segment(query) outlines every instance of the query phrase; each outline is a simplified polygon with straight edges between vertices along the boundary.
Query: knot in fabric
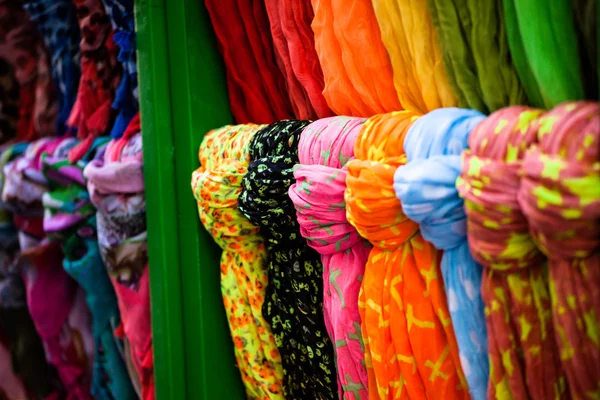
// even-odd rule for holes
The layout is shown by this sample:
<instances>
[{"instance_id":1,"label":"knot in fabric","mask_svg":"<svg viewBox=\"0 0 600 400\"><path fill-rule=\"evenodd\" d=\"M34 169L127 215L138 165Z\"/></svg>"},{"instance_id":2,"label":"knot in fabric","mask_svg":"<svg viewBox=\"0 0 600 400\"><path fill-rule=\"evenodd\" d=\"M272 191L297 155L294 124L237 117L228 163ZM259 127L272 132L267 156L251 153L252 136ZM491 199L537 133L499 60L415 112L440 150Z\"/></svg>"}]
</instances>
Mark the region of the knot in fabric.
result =
<instances>
[{"instance_id":1,"label":"knot in fabric","mask_svg":"<svg viewBox=\"0 0 600 400\"><path fill-rule=\"evenodd\" d=\"M393 189L393 178L396 168L406 163L406 156L403 150L403 143L409 128L418 117L416 113L409 111L401 111L387 114L377 115L367 120L360 133L354 148L356 159L349 162L346 183L345 199L347 210L347 219L363 237L379 248L392 250L398 248L418 231L418 225L406 217Z\"/></svg>"},{"instance_id":2,"label":"knot in fabric","mask_svg":"<svg viewBox=\"0 0 600 400\"><path fill-rule=\"evenodd\" d=\"M599 152L600 126L599 107L597 103L587 102L562 104L546 114L540 121L539 144L528 151L523 162L523 176L519 196L519 202L529 222L530 230L539 246L548 257L563 259L586 258L600 249L600 228L598 224L600 217L600 171Z\"/></svg>"},{"instance_id":3,"label":"knot in fabric","mask_svg":"<svg viewBox=\"0 0 600 400\"><path fill-rule=\"evenodd\" d=\"M457 247L466 240L466 217L463 206L463 200L459 198L455 184L461 170L461 153L466 149L469 135L475 126L486 118L479 111L454 108L445 108L433 111L418 119L408 131L403 147L407 157L407 164L397 169L394 176L394 187L397 197L401 201L403 211L408 218L420 224L421 233L425 239L433 244L439 249L445 250Z\"/></svg>"},{"instance_id":4,"label":"knot in fabric","mask_svg":"<svg viewBox=\"0 0 600 400\"><path fill-rule=\"evenodd\" d=\"M543 260L543 256L538 250L529 233L527 221L521 211L517 198L520 182L520 168L526 149L536 142L539 126L539 118L543 115L543 111L522 106L513 106L496 111L478 125L469 137L469 150L463 153L462 173L457 181L457 187L460 194L465 200L465 208L468 218L469 245L475 259L484 266L499 271L510 271L537 265Z\"/></svg>"}]
</instances>

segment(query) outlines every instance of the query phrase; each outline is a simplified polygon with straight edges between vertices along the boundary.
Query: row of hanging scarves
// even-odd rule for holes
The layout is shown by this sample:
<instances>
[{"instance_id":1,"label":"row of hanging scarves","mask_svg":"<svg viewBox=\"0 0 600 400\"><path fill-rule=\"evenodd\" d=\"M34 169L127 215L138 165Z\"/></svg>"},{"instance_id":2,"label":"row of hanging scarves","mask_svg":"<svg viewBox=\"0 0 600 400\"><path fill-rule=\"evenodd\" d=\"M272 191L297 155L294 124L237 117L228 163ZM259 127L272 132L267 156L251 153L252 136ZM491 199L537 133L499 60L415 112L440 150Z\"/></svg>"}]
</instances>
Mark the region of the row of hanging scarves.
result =
<instances>
[{"instance_id":1,"label":"row of hanging scarves","mask_svg":"<svg viewBox=\"0 0 600 400\"><path fill-rule=\"evenodd\" d=\"M34 398L105 399L154 398L144 194L133 15L133 2L129 0L91 0L31 1L1 0L0 5L0 147L2 201L0 205L0 344L11 357L2 360L0 368L3 378L0 388L9 399Z\"/></svg>"},{"instance_id":2,"label":"row of hanging scarves","mask_svg":"<svg viewBox=\"0 0 600 400\"><path fill-rule=\"evenodd\" d=\"M249 398L408 398L540 399L597 397L600 353L597 337L599 244L600 184L598 103L565 101L597 100L596 2L562 0L550 7L533 0L513 0L486 2L432 1L425 2L362 0L347 4L341 1L205 1L225 64L232 112L238 124L209 131L199 150L200 167L191 176L201 222L223 250L221 262L221 287L239 368Z\"/></svg>"}]
</instances>

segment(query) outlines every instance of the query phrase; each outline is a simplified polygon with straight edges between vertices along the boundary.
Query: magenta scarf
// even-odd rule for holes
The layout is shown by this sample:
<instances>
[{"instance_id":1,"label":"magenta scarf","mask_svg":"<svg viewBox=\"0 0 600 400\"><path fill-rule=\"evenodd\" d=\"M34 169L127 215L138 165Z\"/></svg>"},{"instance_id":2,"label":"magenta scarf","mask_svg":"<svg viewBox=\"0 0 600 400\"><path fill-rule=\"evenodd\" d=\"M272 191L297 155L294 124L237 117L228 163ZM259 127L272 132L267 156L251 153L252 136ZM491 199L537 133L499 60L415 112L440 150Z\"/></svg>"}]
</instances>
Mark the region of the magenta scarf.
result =
<instances>
[{"instance_id":1,"label":"magenta scarf","mask_svg":"<svg viewBox=\"0 0 600 400\"><path fill-rule=\"evenodd\" d=\"M329 336L334 343L337 361L339 393L345 398L353 392L356 399L368 399L367 375L364 363L364 348L360 326L361 322L358 307L358 297L365 266L371 247L346 220L346 209L344 199L346 172L345 165L353 156L354 143L366 119L346 117L331 117L314 122L305 128L299 142L299 164L294 173L297 182L290 187L289 195L294 203L302 236L306 238L309 245L320 253L323 266L324 297L323 301L324 317Z\"/></svg>"}]
</instances>

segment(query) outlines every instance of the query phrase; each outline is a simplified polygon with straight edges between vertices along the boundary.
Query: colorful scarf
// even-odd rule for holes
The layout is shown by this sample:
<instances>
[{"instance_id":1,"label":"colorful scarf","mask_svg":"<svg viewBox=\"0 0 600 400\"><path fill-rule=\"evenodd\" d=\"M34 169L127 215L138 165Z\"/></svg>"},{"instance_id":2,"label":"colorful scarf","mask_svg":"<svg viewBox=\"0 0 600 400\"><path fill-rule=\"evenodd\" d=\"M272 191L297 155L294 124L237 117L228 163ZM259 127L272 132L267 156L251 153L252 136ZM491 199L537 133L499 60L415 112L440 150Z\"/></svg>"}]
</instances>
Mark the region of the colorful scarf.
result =
<instances>
[{"instance_id":1,"label":"colorful scarf","mask_svg":"<svg viewBox=\"0 0 600 400\"><path fill-rule=\"evenodd\" d=\"M84 176L88 182L88 189L91 201L97 209L97 219L98 241L101 255L116 293L122 322L122 329L118 329L119 334L125 339L125 344L130 350L126 355L133 384L143 400L151 400L155 398L154 385L149 287L149 277L143 171L142 137L135 117L129 125L139 129L126 130L122 137L109 143L104 155L104 160L94 160L88 164L84 170Z\"/></svg>"},{"instance_id":2,"label":"colorful scarf","mask_svg":"<svg viewBox=\"0 0 600 400\"><path fill-rule=\"evenodd\" d=\"M392 62L395 88L402 108L423 113L442 107L449 107L457 105L457 101L449 83L442 60L442 55L435 30L425 1L397 0L373 0L373 6L381 32L381 37Z\"/></svg>"},{"instance_id":3,"label":"colorful scarf","mask_svg":"<svg viewBox=\"0 0 600 400\"><path fill-rule=\"evenodd\" d=\"M81 34L80 48L81 52L81 77L76 100L67 123L70 127L77 130L77 137L83 141L69 151L69 161L73 163L83 157L90 148L95 138L106 133L110 127L112 117L111 107L121 74L121 69L117 61L117 54L118 50L113 40L110 20L106 14L101 0L72 0L75 5Z\"/></svg>"},{"instance_id":4,"label":"colorful scarf","mask_svg":"<svg viewBox=\"0 0 600 400\"><path fill-rule=\"evenodd\" d=\"M55 86L58 90L58 117L56 130L58 134L64 133L66 129L65 125L76 99L80 74L79 32L76 17L76 12L71 0L21 0L22 4L30 18L37 26L50 53L52 78Z\"/></svg>"},{"instance_id":5,"label":"colorful scarf","mask_svg":"<svg viewBox=\"0 0 600 400\"><path fill-rule=\"evenodd\" d=\"M478 111L454 108L446 108L433 111L418 119L410 128L403 143L408 163L397 170L394 177L394 188L405 215L419 224L422 237L443 252L441 270L448 300L448 305L459 348L460 361L468 384L471 398L475 400L486 400L487 388L489 369L488 361L487 334L485 325L484 306L480 292L482 269L470 255L467 240L466 217L463 206L463 200L459 198L455 183L461 171L461 154L467 147L467 140L472 129L486 117Z\"/></svg>"},{"instance_id":6,"label":"colorful scarf","mask_svg":"<svg viewBox=\"0 0 600 400\"><path fill-rule=\"evenodd\" d=\"M135 28L133 0L103 0L106 12L110 19L114 31L113 39L119 49L118 60L122 65L122 76L119 87L117 88L114 101L112 106L118 113L111 132L111 137L117 139L121 137L138 111L139 107L139 95L137 71Z\"/></svg>"},{"instance_id":7,"label":"colorful scarf","mask_svg":"<svg viewBox=\"0 0 600 400\"><path fill-rule=\"evenodd\" d=\"M462 172L457 182L458 191L465 200L469 246L474 259L484 267L481 290L485 306L490 357L490 380L488 397L494 399L567 399L568 392L552 325L551 301L548 286L546 261L533 242L525 216L521 212L517 199L520 169L525 150L537 141L542 111L521 106L513 106L493 113L476 127L469 137L469 149L463 155Z\"/></svg>"},{"instance_id":8,"label":"colorful scarf","mask_svg":"<svg viewBox=\"0 0 600 400\"><path fill-rule=\"evenodd\" d=\"M19 84L15 76L15 71L7 57L0 55L0 141L0 145L8 142L16 137L17 133L17 127L19 119Z\"/></svg>"},{"instance_id":9,"label":"colorful scarf","mask_svg":"<svg viewBox=\"0 0 600 400\"><path fill-rule=\"evenodd\" d=\"M270 33L270 26L265 5L262 1L242 0L204 0L217 38L220 51L225 63L230 105L236 123L269 123L294 116L284 77L276 63L273 40Z\"/></svg>"},{"instance_id":10,"label":"colorful scarf","mask_svg":"<svg viewBox=\"0 0 600 400\"><path fill-rule=\"evenodd\" d=\"M329 106L335 114L362 117L369 117L375 114L397 110L401 107L394 85L392 66L380 33L371 0L355 0L350 7L345 0L312 0L314 15L312 26L315 37L315 46L323 71L325 82L323 94Z\"/></svg>"},{"instance_id":11,"label":"colorful scarf","mask_svg":"<svg viewBox=\"0 0 600 400\"><path fill-rule=\"evenodd\" d=\"M524 104L526 100L513 63L507 42L507 34L502 7L502 0L478 1L450 0L428 0L429 9L441 46L445 68L451 85L456 95L460 107L476 109L485 113L492 112L509 105Z\"/></svg>"},{"instance_id":12,"label":"colorful scarf","mask_svg":"<svg viewBox=\"0 0 600 400\"><path fill-rule=\"evenodd\" d=\"M401 111L372 117L364 124L354 147L356 159L349 162L345 196L348 220L360 234L373 244L365 269L359 300L362 333L365 343L365 358L369 381L370 399L415 398L468 399L468 394L460 366L458 351L439 269L440 253L422 237L416 224L405 216L393 188L393 178L395 170L406 163L403 145L407 131L418 117L413 111Z\"/></svg>"},{"instance_id":13,"label":"colorful scarf","mask_svg":"<svg viewBox=\"0 0 600 400\"><path fill-rule=\"evenodd\" d=\"M338 382L338 388L341 398L349 398L368 399L368 380L364 362L364 346L360 329L360 317L358 309L358 296L365 265L370 249L369 245L346 220L344 197L345 183L347 171L344 166L354 155L354 143L365 120L360 118L333 117L320 120L309 125L304 129L299 142L299 162L294 173L297 182L290 187L289 195L295 206L300 232L310 246L320 253L323 266L323 311L327 330L335 348Z\"/></svg>"},{"instance_id":14,"label":"colorful scarf","mask_svg":"<svg viewBox=\"0 0 600 400\"><path fill-rule=\"evenodd\" d=\"M324 81L323 74L315 49L314 38L310 25L314 17L313 9L309 2L301 2L290 0L265 0L265 6L268 14L273 40L276 59L280 69L284 75L295 117L299 119L313 119L327 117L333 115L323 96Z\"/></svg>"},{"instance_id":15,"label":"colorful scarf","mask_svg":"<svg viewBox=\"0 0 600 400\"><path fill-rule=\"evenodd\" d=\"M567 378L571 399L596 398L600 392L600 345L597 334L600 330L600 228L600 107L596 102L564 103L541 117L538 135L539 144L530 148L523 161L523 174L518 199L522 209L529 222L529 229L538 246L549 259L549 284L555 335L561 362Z\"/></svg>"},{"instance_id":16,"label":"colorful scarf","mask_svg":"<svg viewBox=\"0 0 600 400\"><path fill-rule=\"evenodd\" d=\"M263 307L263 315L270 324L281 355L284 377L284 397L297 399L337 399L333 345L328 337L323 318L323 297L322 266L318 253L309 248L300 234L300 227L295 216L293 204L288 195L289 188L295 181L293 174L294 166L298 161L298 144L302 130L308 125L308 121L281 121L270 125L255 134L249 146L251 162L243 179L243 185L238 204L241 212L254 224L261 228L260 232L267 244L269 267L269 279Z\"/></svg>"},{"instance_id":17,"label":"colorful scarf","mask_svg":"<svg viewBox=\"0 0 600 400\"><path fill-rule=\"evenodd\" d=\"M255 125L224 126L207 133L200 147L199 156L201 167L192 174L192 186L198 205L199 216L204 226L223 250L221 258L221 289L233 340L236 357L248 398L257 399L283 399L283 374L280 356L270 327L261 312L268 282L266 267L267 253L258 229L239 212L237 203L243 179L250 161L248 146L253 135L265 126Z\"/></svg>"}]
</instances>

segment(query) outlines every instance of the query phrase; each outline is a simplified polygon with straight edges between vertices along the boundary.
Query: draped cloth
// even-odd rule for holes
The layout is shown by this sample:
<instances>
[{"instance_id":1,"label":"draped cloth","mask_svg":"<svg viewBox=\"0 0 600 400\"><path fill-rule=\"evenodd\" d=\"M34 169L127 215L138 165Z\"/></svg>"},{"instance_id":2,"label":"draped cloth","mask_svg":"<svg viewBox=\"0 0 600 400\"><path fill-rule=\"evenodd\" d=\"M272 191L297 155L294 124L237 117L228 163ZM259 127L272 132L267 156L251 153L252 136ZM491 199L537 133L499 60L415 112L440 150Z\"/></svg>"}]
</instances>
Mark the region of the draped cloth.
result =
<instances>
[{"instance_id":1,"label":"draped cloth","mask_svg":"<svg viewBox=\"0 0 600 400\"><path fill-rule=\"evenodd\" d=\"M443 55L444 63L451 85L456 95L460 107L476 109L487 114L506 106L524 104L526 99L509 52L502 0L481 1L445 0L428 0L429 9L438 35Z\"/></svg>"},{"instance_id":2,"label":"draped cloth","mask_svg":"<svg viewBox=\"0 0 600 400\"><path fill-rule=\"evenodd\" d=\"M474 259L484 267L481 290L484 302L489 341L490 369L489 398L500 399L508 398L557 399L569 398L552 324L551 301L547 278L548 271L545 259L536 246L529 232L527 221L518 204L519 172L526 149L537 141L538 132L544 132L539 120L543 111L521 106L514 106L496 111L479 124L469 137L469 149L463 155L462 173L457 182L458 191L465 200L465 209L467 214L469 246Z\"/></svg>"},{"instance_id":3,"label":"draped cloth","mask_svg":"<svg viewBox=\"0 0 600 400\"><path fill-rule=\"evenodd\" d=\"M358 302L362 321L361 328L365 344L365 358L369 381L369 395L371 399L420 399L425 398L468 399L468 393L460 365L457 345L451 322L439 267L441 254L421 236L417 224L406 217L393 189L394 171L407 163L403 145L408 130L419 115L411 111L401 111L372 117L364 124L354 147L356 159L349 162L345 196L348 220L360 234L373 244L366 266Z\"/></svg>"},{"instance_id":4,"label":"draped cloth","mask_svg":"<svg viewBox=\"0 0 600 400\"><path fill-rule=\"evenodd\" d=\"M600 344L598 340L600 313L600 211L600 109L597 103L587 102L564 103L543 116L540 122L541 127L538 133L539 143L528 150L523 161L523 176L518 196L519 203L528 220L531 232L536 243L549 260L549 282L555 338L570 392L570 398L595 398L600 392Z\"/></svg>"},{"instance_id":5,"label":"draped cloth","mask_svg":"<svg viewBox=\"0 0 600 400\"><path fill-rule=\"evenodd\" d=\"M330 108L335 114L362 117L369 117L375 114L399 110L401 106L395 88L391 61L383 43L373 8L370 0L356 0L349 6L346 0L312 0L314 15L312 26L315 37L315 46L324 75L325 83L323 94Z\"/></svg>"},{"instance_id":6,"label":"draped cloth","mask_svg":"<svg viewBox=\"0 0 600 400\"><path fill-rule=\"evenodd\" d=\"M292 117L294 112L288 94L284 77L276 63L273 40L270 31L270 26L264 2L256 0L204 0L217 38L218 46L225 63L230 104L233 115L237 123L269 123L279 120Z\"/></svg>"},{"instance_id":7,"label":"draped cloth","mask_svg":"<svg viewBox=\"0 0 600 400\"><path fill-rule=\"evenodd\" d=\"M370 249L368 242L359 236L355 228L347 222L344 195L347 172L345 165L354 155L354 143L365 121L361 118L343 117L332 117L313 122L304 129L299 142L299 163L294 172L296 182L290 187L289 195L294 204L301 234L307 241L308 245L320 253L323 266L323 311L329 336L335 345L335 349L339 391L341 398L368 399L368 379L364 363L364 345L360 329L360 316L358 308L358 296L366 262Z\"/></svg>"},{"instance_id":8,"label":"draped cloth","mask_svg":"<svg viewBox=\"0 0 600 400\"><path fill-rule=\"evenodd\" d=\"M439 42L425 1L397 0L376 0L372 2L381 33L382 40L389 54L393 68L394 84L402 108L423 113L442 107L449 107L457 105L457 101L447 78Z\"/></svg>"},{"instance_id":9,"label":"draped cloth","mask_svg":"<svg viewBox=\"0 0 600 400\"><path fill-rule=\"evenodd\" d=\"M422 237L443 252L441 263L441 269L448 299L448 305L459 348L460 361L468 384L471 398L475 400L487 400L487 387L489 370L487 349L487 333L485 325L484 305L480 293L482 267L474 261L469 252L467 238L466 217L463 200L459 198L455 183L461 171L461 154L467 147L467 142L472 129L486 117L478 111L454 108L446 108L433 111L418 119L410 128L403 143L408 163L397 170L394 177L394 188L405 215L419 224Z\"/></svg>"},{"instance_id":10,"label":"draped cloth","mask_svg":"<svg viewBox=\"0 0 600 400\"><path fill-rule=\"evenodd\" d=\"M268 255L268 284L262 311L265 318L270 324L281 355L284 378L284 398L303 399L337 399L333 345L328 336L323 317L323 268L318 253L309 248L301 234L294 210L294 206L288 195L289 188L295 182L294 167L298 162L298 144L302 131L310 122L293 120L274 123L257 132L250 142L249 150L251 162L242 182L242 189L238 201L239 210L255 225L260 227L260 232L267 246Z\"/></svg>"},{"instance_id":11,"label":"draped cloth","mask_svg":"<svg viewBox=\"0 0 600 400\"><path fill-rule=\"evenodd\" d=\"M283 399L283 374L280 355L270 328L262 313L268 279L266 265L267 255L264 243L259 234L259 229L244 217L238 209L238 199L243 179L250 161L248 146L253 135L265 126L250 125L227 126L211 131L205 135L199 151L200 166L192 175L192 189L198 204L198 212L203 225L223 250L221 258L221 286L224 303L234 344L234 349L248 398L257 399Z\"/></svg>"},{"instance_id":12,"label":"draped cloth","mask_svg":"<svg viewBox=\"0 0 600 400\"><path fill-rule=\"evenodd\" d=\"M315 48L314 35L310 26L314 17L311 3L306 1L280 0L266 0L265 5L268 15L277 63L285 78L287 88L295 117L299 119L314 119L328 117L332 114L322 93L324 86L323 74Z\"/></svg>"}]
</instances>

